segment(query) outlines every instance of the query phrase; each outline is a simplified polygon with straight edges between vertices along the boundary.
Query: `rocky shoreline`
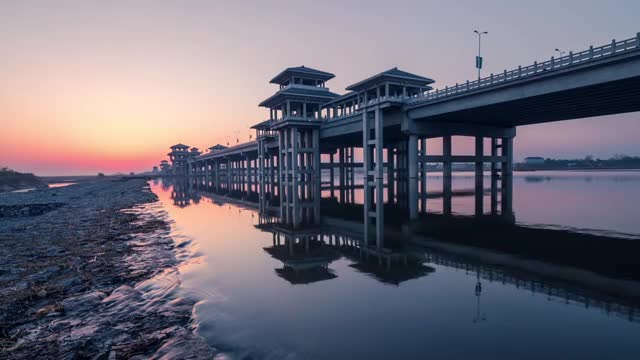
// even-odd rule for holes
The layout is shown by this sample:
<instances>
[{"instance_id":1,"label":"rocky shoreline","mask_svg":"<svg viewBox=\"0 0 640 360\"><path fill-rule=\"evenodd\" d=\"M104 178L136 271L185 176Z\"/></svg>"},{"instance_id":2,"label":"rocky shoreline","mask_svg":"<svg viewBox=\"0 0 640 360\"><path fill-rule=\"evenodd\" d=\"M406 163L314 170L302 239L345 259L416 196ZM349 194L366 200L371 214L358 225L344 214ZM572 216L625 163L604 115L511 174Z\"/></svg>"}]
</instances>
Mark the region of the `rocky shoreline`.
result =
<instances>
[{"instance_id":1,"label":"rocky shoreline","mask_svg":"<svg viewBox=\"0 0 640 360\"><path fill-rule=\"evenodd\" d=\"M182 296L179 291L178 260L185 244L176 244L170 236L167 216L144 180L104 180L51 189L39 189L31 192L0 194L0 358L127 359L158 358L212 358L218 353L194 333L191 315L196 300Z\"/></svg>"}]
</instances>

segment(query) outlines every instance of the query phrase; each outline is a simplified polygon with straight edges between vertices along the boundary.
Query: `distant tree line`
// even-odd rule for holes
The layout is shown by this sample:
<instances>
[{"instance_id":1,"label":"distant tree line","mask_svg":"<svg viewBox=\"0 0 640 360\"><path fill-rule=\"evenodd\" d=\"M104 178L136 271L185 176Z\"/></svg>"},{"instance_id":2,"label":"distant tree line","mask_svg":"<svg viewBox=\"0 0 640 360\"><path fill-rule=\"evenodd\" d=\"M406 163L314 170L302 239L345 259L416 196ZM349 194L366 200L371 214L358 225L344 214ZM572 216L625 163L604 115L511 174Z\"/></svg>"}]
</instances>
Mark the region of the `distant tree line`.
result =
<instances>
[{"instance_id":1,"label":"distant tree line","mask_svg":"<svg viewBox=\"0 0 640 360\"><path fill-rule=\"evenodd\" d=\"M591 154L582 159L557 159L547 158L541 163L533 164L521 163L516 165L517 169L525 170L534 169L640 169L640 156L631 156L623 154L617 154L608 159L594 158Z\"/></svg>"}]
</instances>

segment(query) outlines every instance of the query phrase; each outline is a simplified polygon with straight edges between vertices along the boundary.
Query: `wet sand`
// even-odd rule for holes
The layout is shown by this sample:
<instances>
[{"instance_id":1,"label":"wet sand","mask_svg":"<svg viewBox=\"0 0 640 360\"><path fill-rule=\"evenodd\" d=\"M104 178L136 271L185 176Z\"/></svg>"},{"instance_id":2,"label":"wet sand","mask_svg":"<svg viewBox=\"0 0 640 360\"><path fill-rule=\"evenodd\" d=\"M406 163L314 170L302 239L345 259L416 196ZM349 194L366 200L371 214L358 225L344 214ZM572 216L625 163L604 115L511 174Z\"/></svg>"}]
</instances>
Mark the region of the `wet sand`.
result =
<instances>
[{"instance_id":1,"label":"wet sand","mask_svg":"<svg viewBox=\"0 0 640 360\"><path fill-rule=\"evenodd\" d=\"M0 193L0 358L120 359L125 358L211 358L218 353L193 332L192 311L196 301L180 294L178 288L180 282L177 267L181 260L189 257L185 244L176 244L170 236L167 216L144 180L120 180L107 179L60 188L40 189L24 193Z\"/></svg>"}]
</instances>

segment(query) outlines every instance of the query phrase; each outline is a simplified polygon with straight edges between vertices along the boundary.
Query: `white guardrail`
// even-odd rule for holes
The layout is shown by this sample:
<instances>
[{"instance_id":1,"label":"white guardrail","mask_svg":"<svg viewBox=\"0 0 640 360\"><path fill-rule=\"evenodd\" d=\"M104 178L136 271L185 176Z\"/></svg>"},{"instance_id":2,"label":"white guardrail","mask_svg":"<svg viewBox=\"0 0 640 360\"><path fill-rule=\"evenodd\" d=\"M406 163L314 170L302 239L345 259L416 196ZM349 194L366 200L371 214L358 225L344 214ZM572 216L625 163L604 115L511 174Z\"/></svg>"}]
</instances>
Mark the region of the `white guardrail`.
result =
<instances>
[{"instance_id":1,"label":"white guardrail","mask_svg":"<svg viewBox=\"0 0 640 360\"><path fill-rule=\"evenodd\" d=\"M549 60L540 63L535 62L531 65L524 67L520 66L516 69L496 74L492 74L487 77L449 87L430 91L421 96L409 100L407 105L412 105L458 95L468 92L493 86L497 86L502 84L554 70L561 69L591 61L640 49L640 32L636 37L621 41L612 40L609 44L595 48L592 46L587 50L576 53L570 52L568 55L557 58L553 57Z\"/></svg>"}]
</instances>

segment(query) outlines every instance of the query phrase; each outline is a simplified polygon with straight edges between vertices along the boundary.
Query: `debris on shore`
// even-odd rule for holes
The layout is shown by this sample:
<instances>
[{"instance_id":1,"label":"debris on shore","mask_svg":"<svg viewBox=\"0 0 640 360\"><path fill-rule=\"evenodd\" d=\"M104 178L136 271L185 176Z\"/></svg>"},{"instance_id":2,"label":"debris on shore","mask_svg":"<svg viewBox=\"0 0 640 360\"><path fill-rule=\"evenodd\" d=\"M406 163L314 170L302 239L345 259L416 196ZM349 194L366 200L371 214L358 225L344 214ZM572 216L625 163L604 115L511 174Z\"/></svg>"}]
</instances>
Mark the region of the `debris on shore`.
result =
<instances>
[{"instance_id":1,"label":"debris on shore","mask_svg":"<svg viewBox=\"0 0 640 360\"><path fill-rule=\"evenodd\" d=\"M191 315L196 301L180 294L176 252L180 251L170 236L167 216L143 179L116 181L100 181L78 184L62 188L40 189L31 192L0 194L0 358L128 359L145 358L212 358L218 353L193 332Z\"/></svg>"}]
</instances>

